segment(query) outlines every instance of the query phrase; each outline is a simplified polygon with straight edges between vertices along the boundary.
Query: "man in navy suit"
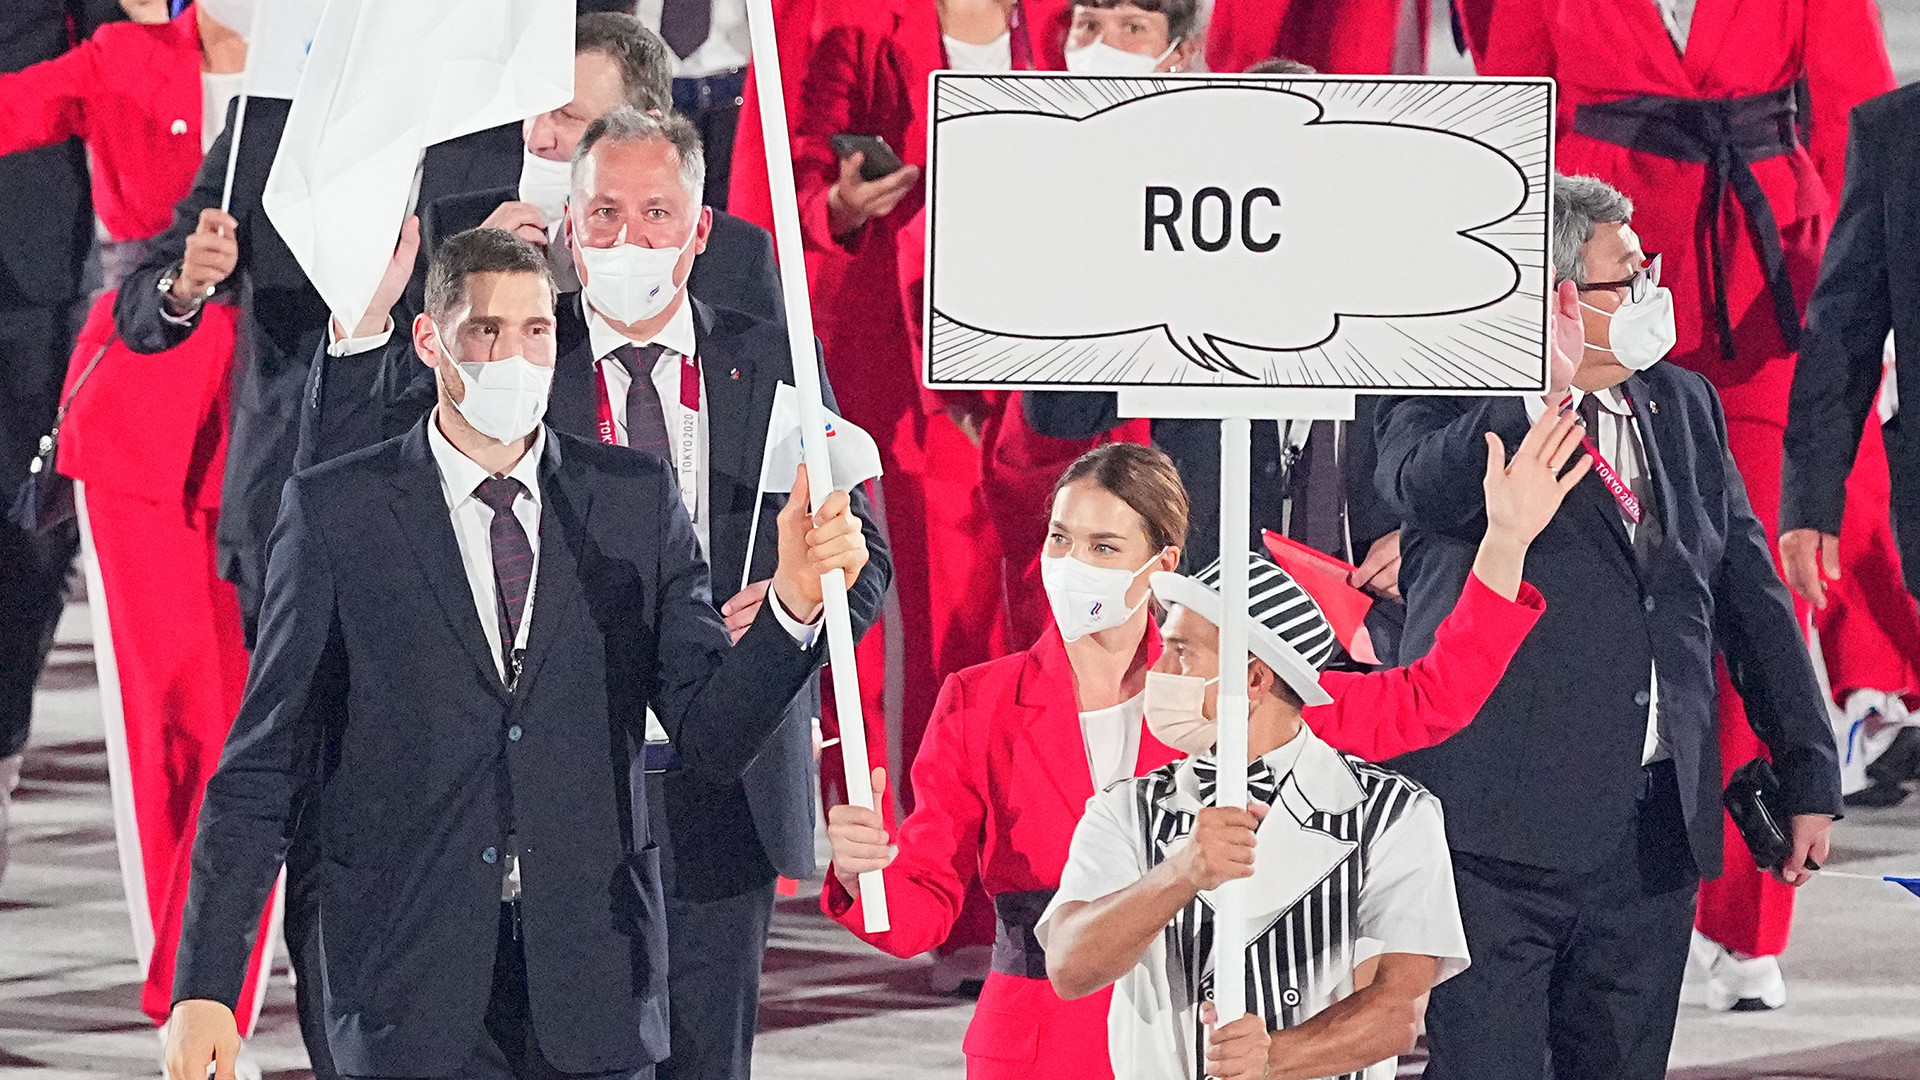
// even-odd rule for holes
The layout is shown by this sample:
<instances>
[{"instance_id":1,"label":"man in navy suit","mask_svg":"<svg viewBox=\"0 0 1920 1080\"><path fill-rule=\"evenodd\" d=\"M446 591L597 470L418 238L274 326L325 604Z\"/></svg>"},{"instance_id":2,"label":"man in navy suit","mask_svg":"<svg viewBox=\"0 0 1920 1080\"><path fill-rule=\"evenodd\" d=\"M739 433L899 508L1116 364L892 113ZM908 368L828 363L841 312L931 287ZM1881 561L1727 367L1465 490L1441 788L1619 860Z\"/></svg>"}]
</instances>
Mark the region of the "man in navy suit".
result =
<instances>
[{"instance_id":1,"label":"man in navy suit","mask_svg":"<svg viewBox=\"0 0 1920 1080\"><path fill-rule=\"evenodd\" d=\"M293 808L303 805L322 847L319 918L328 1039L335 1067L344 1076L647 1076L668 1051L665 918L658 853L639 776L649 711L668 731L681 769L709 784L735 783L785 717L785 706L816 670L820 574L842 570L856 582L869 556L847 496L836 492L809 518L804 473L778 519L778 559L766 601L736 644L712 604L700 542L669 462L564 434L541 423L556 358L553 280L538 249L500 230L472 230L439 252L411 343L436 376L438 403L405 434L298 475L288 484L270 561L260 639L243 708L203 806L177 972L168 1066L174 1080L201 1080L212 1060L226 1073L239 1044L232 1011L252 932L290 840Z\"/></svg>"},{"instance_id":2,"label":"man in navy suit","mask_svg":"<svg viewBox=\"0 0 1920 1080\"><path fill-rule=\"evenodd\" d=\"M1392 765L1441 796L1473 967L1435 990L1428 1012L1432 1080L1539 1080L1546 1061L1557 1078L1644 1080L1664 1076L1699 881L1721 872L1723 813L1715 705L1715 657L1723 657L1782 781L1794 851L1775 872L1789 885L1808 881L1841 806L1835 749L1804 641L1726 443L1726 419L1705 378L1659 360L1672 344L1671 302L1629 225L1631 202L1602 182L1585 177L1556 179L1553 258L1567 327L1576 297L1584 346L1569 352L1571 388L1528 398L1405 398L1388 401L1378 415L1380 489L1404 516L1402 585L1409 607L1405 660L1431 646L1434 629L1457 599L1485 524L1479 469L1488 430L1517 446L1532 417L1550 408L1575 408L1587 423L1592 468L1527 554L1526 575L1549 606L1472 726L1437 747L1398 758Z\"/></svg>"}]
</instances>

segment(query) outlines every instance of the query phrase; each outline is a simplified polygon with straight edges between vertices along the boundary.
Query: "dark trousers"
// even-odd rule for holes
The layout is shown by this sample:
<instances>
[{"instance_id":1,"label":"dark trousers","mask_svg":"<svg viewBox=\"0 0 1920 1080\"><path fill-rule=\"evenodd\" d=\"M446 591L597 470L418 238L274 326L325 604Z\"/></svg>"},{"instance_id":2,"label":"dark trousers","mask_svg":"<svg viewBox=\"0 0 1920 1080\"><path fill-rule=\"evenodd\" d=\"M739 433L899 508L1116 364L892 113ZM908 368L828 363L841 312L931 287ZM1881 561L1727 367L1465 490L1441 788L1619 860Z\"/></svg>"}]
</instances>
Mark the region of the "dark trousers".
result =
<instances>
[{"instance_id":1,"label":"dark trousers","mask_svg":"<svg viewBox=\"0 0 1920 1080\"><path fill-rule=\"evenodd\" d=\"M453 1080L650 1080L655 1076L652 1065L629 1071L585 1074L563 1072L548 1065L540 1051L531 1018L526 981L526 972L516 905L504 904L499 925L491 994L484 1022L484 1033L468 1061L452 1076Z\"/></svg>"},{"instance_id":2,"label":"dark trousers","mask_svg":"<svg viewBox=\"0 0 1920 1080\"><path fill-rule=\"evenodd\" d=\"M675 79L673 85L675 107L693 123L701 135L705 150L706 170L704 204L717 210L726 209L730 184L730 170L737 125L742 106L745 69L699 79Z\"/></svg>"},{"instance_id":3,"label":"dark trousers","mask_svg":"<svg viewBox=\"0 0 1920 1080\"><path fill-rule=\"evenodd\" d=\"M47 656L64 603L68 573L78 549L78 527L70 522L42 536L24 532L0 517L0 758L21 752L28 739L34 689ZM56 410L72 336L66 307L0 308L0 511L10 504L41 436L48 431Z\"/></svg>"},{"instance_id":4,"label":"dark trousers","mask_svg":"<svg viewBox=\"0 0 1920 1080\"><path fill-rule=\"evenodd\" d=\"M1544 869L1456 852L1453 856L1459 901L1472 959L1469 969L1434 989L1427 1012L1430 1080L1654 1080L1665 1076L1699 881L1690 851L1671 764L1651 766L1637 829L1605 864L1586 873Z\"/></svg>"},{"instance_id":5,"label":"dark trousers","mask_svg":"<svg viewBox=\"0 0 1920 1080\"><path fill-rule=\"evenodd\" d=\"M665 895L669 962L668 977L670 1056L656 1067L659 1080L748 1080L756 1031L760 977L775 897L775 883L772 877L725 897L692 899L678 877L661 772L646 775L652 839L659 846ZM756 836L741 836L742 844L758 844Z\"/></svg>"}]
</instances>

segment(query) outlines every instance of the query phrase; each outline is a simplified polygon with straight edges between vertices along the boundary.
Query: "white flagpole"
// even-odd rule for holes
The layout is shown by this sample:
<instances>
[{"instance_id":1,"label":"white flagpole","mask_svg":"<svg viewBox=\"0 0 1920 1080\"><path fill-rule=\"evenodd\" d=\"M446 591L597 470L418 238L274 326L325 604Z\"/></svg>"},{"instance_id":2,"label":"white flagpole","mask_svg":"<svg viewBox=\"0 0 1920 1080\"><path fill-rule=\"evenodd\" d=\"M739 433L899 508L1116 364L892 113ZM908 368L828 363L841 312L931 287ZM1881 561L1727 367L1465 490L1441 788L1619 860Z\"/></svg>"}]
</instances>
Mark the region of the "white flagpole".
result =
<instances>
[{"instance_id":1,"label":"white flagpole","mask_svg":"<svg viewBox=\"0 0 1920 1080\"><path fill-rule=\"evenodd\" d=\"M799 399L803 455L808 470L813 507L817 510L834 486L825 437L825 420L819 380L795 182L772 0L747 0L747 8L763 138L766 150L775 236L785 304L795 386ZM822 577L830 666L849 801L858 808L873 809L871 780L844 572ZM865 931L875 933L889 929L882 873L877 871L861 874L860 887Z\"/></svg>"},{"instance_id":2,"label":"white flagpole","mask_svg":"<svg viewBox=\"0 0 1920 1080\"><path fill-rule=\"evenodd\" d=\"M1222 621L1220 625L1216 807L1244 807L1248 801L1248 701L1246 683L1248 660L1246 613L1248 609L1249 563L1250 420L1242 415L1221 420L1220 535ZM1214 1000L1220 1025L1245 1015L1246 880L1226 882L1214 892Z\"/></svg>"},{"instance_id":3,"label":"white flagpole","mask_svg":"<svg viewBox=\"0 0 1920 1080\"><path fill-rule=\"evenodd\" d=\"M231 127L229 150L221 202L221 209L224 214L229 212L239 149L243 132L249 96L244 90L237 98L234 120Z\"/></svg>"}]
</instances>

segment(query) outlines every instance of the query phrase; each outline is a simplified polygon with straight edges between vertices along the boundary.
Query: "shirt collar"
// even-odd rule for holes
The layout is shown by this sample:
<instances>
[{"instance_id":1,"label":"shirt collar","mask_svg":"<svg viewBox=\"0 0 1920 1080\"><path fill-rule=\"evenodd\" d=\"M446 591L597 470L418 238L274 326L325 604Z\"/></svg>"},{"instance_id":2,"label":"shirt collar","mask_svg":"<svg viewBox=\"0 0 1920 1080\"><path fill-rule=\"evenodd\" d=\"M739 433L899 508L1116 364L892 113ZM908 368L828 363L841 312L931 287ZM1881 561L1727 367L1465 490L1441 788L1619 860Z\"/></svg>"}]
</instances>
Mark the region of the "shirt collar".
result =
<instances>
[{"instance_id":1,"label":"shirt collar","mask_svg":"<svg viewBox=\"0 0 1920 1080\"><path fill-rule=\"evenodd\" d=\"M679 356L688 357L696 355L697 343L691 296L683 292L677 309L663 328L649 341L636 341L617 330L582 297L593 355L596 362L605 358L621 345L657 343Z\"/></svg>"},{"instance_id":2,"label":"shirt collar","mask_svg":"<svg viewBox=\"0 0 1920 1080\"><path fill-rule=\"evenodd\" d=\"M1616 385L1592 392L1600 409L1621 417L1629 417L1633 415L1630 403L1620 386ZM1577 407L1588 393L1574 387L1573 392L1573 404Z\"/></svg>"},{"instance_id":3,"label":"shirt collar","mask_svg":"<svg viewBox=\"0 0 1920 1080\"><path fill-rule=\"evenodd\" d=\"M440 429L437 409L428 419L428 442L441 479L444 495L450 509L456 508L465 500L473 497L478 486L492 475L456 448ZM535 428L533 444L506 475L521 482L528 495L538 507L542 498L538 473L546 442L546 427L543 423Z\"/></svg>"}]
</instances>

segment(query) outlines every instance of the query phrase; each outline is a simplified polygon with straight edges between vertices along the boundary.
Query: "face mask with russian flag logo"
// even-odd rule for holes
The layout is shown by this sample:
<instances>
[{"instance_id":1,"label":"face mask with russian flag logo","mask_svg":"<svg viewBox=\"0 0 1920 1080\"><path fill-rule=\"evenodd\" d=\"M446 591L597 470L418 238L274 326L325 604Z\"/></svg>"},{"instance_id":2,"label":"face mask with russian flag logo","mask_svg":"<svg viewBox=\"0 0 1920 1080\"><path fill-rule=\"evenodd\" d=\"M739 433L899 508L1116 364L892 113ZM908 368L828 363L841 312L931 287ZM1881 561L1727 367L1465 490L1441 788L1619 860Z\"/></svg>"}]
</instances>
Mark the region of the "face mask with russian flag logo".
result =
<instances>
[{"instance_id":1,"label":"face mask with russian flag logo","mask_svg":"<svg viewBox=\"0 0 1920 1080\"><path fill-rule=\"evenodd\" d=\"M1137 604L1127 605L1126 596L1138 574L1159 563L1158 554L1131 574L1120 567L1097 567L1070 556L1041 556L1041 575L1056 624L1064 640L1070 642L1086 635L1117 627L1127 622L1146 602L1146 594Z\"/></svg>"}]
</instances>

